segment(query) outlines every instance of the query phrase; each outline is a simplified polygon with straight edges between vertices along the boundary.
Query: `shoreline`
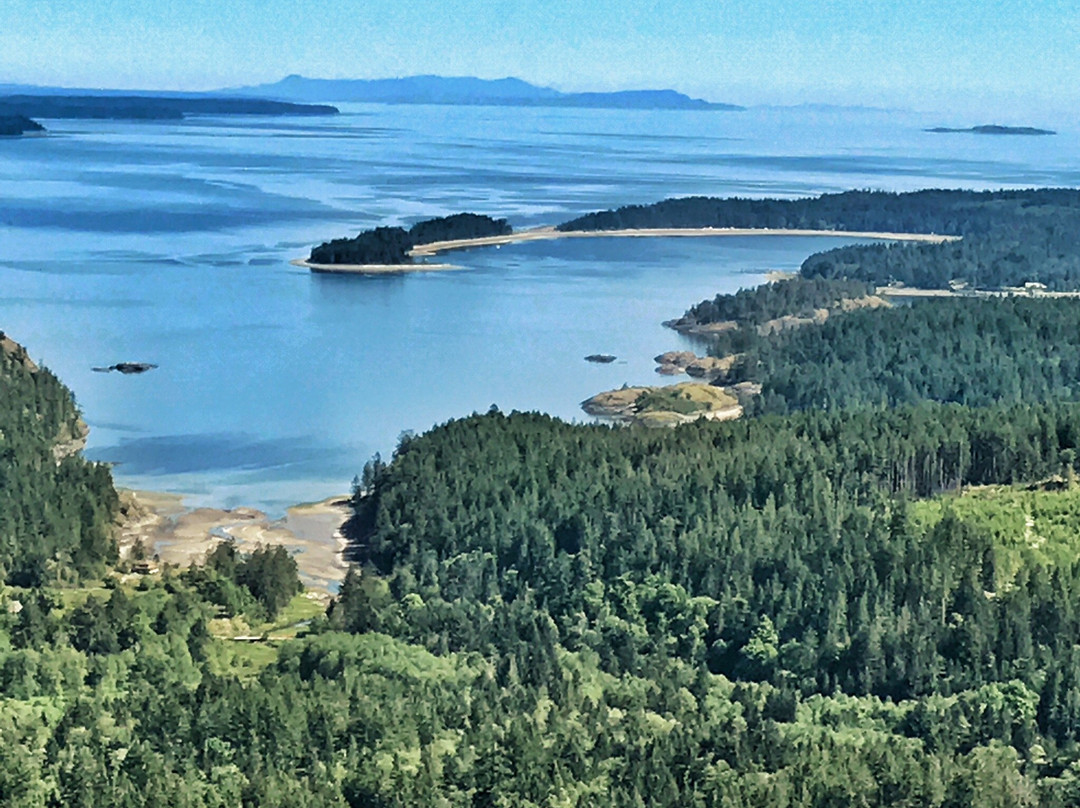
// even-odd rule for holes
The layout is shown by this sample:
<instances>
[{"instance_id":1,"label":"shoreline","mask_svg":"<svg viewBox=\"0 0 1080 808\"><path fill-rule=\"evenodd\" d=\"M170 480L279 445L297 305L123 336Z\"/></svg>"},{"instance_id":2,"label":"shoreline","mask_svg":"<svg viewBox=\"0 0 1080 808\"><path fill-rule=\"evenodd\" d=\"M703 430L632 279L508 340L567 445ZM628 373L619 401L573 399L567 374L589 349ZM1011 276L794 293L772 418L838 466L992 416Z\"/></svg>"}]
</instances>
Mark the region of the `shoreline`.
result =
<instances>
[{"instance_id":1,"label":"shoreline","mask_svg":"<svg viewBox=\"0 0 1080 808\"><path fill-rule=\"evenodd\" d=\"M994 290L967 290L933 289L917 287L902 287L884 286L877 288L875 294L884 297L909 298L960 298L977 299L1017 297L1039 299L1055 298L1060 299L1071 299L1080 298L1080 291L1067 291L1033 290L1017 288Z\"/></svg>"},{"instance_id":2,"label":"shoreline","mask_svg":"<svg viewBox=\"0 0 1080 808\"><path fill-rule=\"evenodd\" d=\"M435 242L415 246L409 254L414 257L425 257L459 249L571 238L729 237L736 236L801 236L855 238L932 243L943 243L960 239L959 237L934 234L900 233L877 231L849 231L802 229L754 228L638 228L615 230L572 231L560 231L551 226L528 229L507 235Z\"/></svg>"},{"instance_id":3,"label":"shoreline","mask_svg":"<svg viewBox=\"0 0 1080 808\"><path fill-rule=\"evenodd\" d=\"M333 496L319 502L291 505L281 519L272 519L263 512L249 507L226 509L210 507L190 507L184 504L184 495L166 492L119 489L122 506L118 537L122 557L128 555L132 547L141 542L147 555L162 564L173 564L183 568L202 561L210 550L221 541L234 541L241 552L249 553L261 546L285 546L296 560L300 577L307 588L332 593L344 578L349 565L344 559L347 542L340 530L349 516L348 495Z\"/></svg>"},{"instance_id":4,"label":"shoreline","mask_svg":"<svg viewBox=\"0 0 1080 808\"><path fill-rule=\"evenodd\" d=\"M506 235L482 237L434 242L414 246L407 254L414 258L432 257L446 252L484 247L498 247L511 244L572 238L743 237L766 236L813 237L830 237L938 244L959 240L958 236L877 231L855 231L761 228L666 228L578 231L560 231L550 226L527 229ZM315 264L304 258L290 260L292 265L309 269L313 272L345 274L401 274L420 271L436 271L462 268L451 264L413 264L379 265Z\"/></svg>"},{"instance_id":5,"label":"shoreline","mask_svg":"<svg viewBox=\"0 0 1080 808\"><path fill-rule=\"evenodd\" d=\"M392 265L380 264L361 265L345 264L324 264L312 263L308 259L297 259L290 260L291 265L308 269L313 273L324 274L348 274L371 275L403 274L415 272L430 271L441 271L461 269L459 265L447 264L396 264Z\"/></svg>"}]
</instances>

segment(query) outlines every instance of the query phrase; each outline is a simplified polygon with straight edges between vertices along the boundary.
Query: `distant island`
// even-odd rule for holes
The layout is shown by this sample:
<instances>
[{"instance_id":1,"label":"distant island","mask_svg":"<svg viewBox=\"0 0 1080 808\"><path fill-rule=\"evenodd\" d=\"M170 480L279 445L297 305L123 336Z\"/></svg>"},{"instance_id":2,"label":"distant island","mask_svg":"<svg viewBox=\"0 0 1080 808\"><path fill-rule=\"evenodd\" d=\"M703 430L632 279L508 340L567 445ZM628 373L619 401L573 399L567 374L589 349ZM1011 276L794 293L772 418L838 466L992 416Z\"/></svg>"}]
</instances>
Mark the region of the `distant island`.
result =
<instances>
[{"instance_id":1,"label":"distant island","mask_svg":"<svg viewBox=\"0 0 1080 808\"><path fill-rule=\"evenodd\" d=\"M353 102L395 104L420 104L490 106L570 107L585 108L695 110L742 110L741 106L695 99L671 89L565 93L552 88L537 86L516 78L489 80L472 77L447 77L428 75L372 80L350 79L318 79L291 75L275 83L224 90L226 94L276 98L291 101L314 102Z\"/></svg>"},{"instance_id":2,"label":"distant island","mask_svg":"<svg viewBox=\"0 0 1080 808\"><path fill-rule=\"evenodd\" d=\"M42 125L27 117L20 115L0 115L0 136L18 136L29 133L43 132L45 129Z\"/></svg>"},{"instance_id":3,"label":"distant island","mask_svg":"<svg viewBox=\"0 0 1080 808\"><path fill-rule=\"evenodd\" d=\"M966 128L933 127L923 130L930 133L960 133L990 135L1019 135L1026 136L1055 135L1057 131L1032 127L1022 126L982 125Z\"/></svg>"},{"instance_id":4,"label":"distant island","mask_svg":"<svg viewBox=\"0 0 1080 808\"><path fill-rule=\"evenodd\" d=\"M0 120L16 118L139 120L180 120L189 115L333 115L339 112L334 106L303 104L255 98L234 98L210 96L106 95L58 95L45 91L40 94L16 94L0 96Z\"/></svg>"},{"instance_id":5,"label":"distant island","mask_svg":"<svg viewBox=\"0 0 1080 808\"><path fill-rule=\"evenodd\" d=\"M308 258L292 262L318 272L376 273L408 270L417 258L426 258L448 251L570 237L606 236L651 237L761 235L829 235L841 230L849 237L935 243L955 240L956 236L943 234L948 225L940 217L928 219L926 229L915 228L911 213L934 207L934 201L911 201L911 194L902 197L872 192L851 192L799 200L757 200L696 197L666 200L647 206L632 206L587 214L556 226L514 231L505 220L466 212L419 222L410 228L380 226L359 233L356 237L332 239L312 248ZM418 269L445 269L451 265L415 264Z\"/></svg>"}]
</instances>

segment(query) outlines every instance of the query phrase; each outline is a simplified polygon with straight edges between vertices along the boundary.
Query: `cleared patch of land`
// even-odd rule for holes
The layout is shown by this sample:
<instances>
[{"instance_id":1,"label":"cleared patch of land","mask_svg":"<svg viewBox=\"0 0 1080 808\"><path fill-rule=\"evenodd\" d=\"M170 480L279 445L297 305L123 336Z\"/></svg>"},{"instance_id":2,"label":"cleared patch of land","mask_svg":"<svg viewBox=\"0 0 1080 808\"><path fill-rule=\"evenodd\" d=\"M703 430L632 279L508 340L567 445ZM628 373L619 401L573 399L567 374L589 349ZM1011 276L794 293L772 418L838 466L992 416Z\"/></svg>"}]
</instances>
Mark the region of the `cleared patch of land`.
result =
<instances>
[{"instance_id":1,"label":"cleared patch of land","mask_svg":"<svg viewBox=\"0 0 1080 808\"><path fill-rule=\"evenodd\" d=\"M910 519L931 539L935 527L943 518L952 517L966 526L974 535L988 539L995 550L995 563L992 571L994 591L1008 589L1021 569L1026 566L1052 566L1073 564L1080 553L1080 489L1073 474L1029 485L971 487L959 492L910 503L908 513ZM992 582L986 579L984 587Z\"/></svg>"},{"instance_id":2,"label":"cleared patch of land","mask_svg":"<svg viewBox=\"0 0 1080 808\"><path fill-rule=\"evenodd\" d=\"M437 242L415 246L409 253L414 257L433 256L447 251L525 242L551 240L567 238L611 238L769 236L823 236L934 243L942 243L955 240L959 237L930 234L799 229L709 228L671 228L571 231L560 231L552 227L540 227L498 236Z\"/></svg>"}]
</instances>

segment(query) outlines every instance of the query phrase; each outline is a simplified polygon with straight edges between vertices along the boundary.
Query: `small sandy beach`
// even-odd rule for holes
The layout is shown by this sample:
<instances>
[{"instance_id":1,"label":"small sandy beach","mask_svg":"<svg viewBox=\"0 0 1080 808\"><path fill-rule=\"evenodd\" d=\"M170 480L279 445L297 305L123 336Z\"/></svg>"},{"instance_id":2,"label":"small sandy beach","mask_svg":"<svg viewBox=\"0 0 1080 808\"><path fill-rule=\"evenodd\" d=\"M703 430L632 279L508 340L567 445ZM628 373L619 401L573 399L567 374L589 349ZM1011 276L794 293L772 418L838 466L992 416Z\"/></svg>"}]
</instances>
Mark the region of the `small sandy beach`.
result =
<instances>
[{"instance_id":1,"label":"small sandy beach","mask_svg":"<svg viewBox=\"0 0 1080 808\"><path fill-rule=\"evenodd\" d=\"M262 545L281 545L290 550L296 558L301 578L308 587L329 591L344 578L348 566L341 557L346 545L340 529L350 513L345 495L328 498L320 502L296 505L288 508L284 518L272 520L263 512L250 508L219 509L186 507L181 495L157 492L122 490L121 495L123 514L119 541L123 552L141 540L149 556L157 556L160 562L185 567L201 561L219 541L232 539L241 552L250 552Z\"/></svg>"}]
</instances>

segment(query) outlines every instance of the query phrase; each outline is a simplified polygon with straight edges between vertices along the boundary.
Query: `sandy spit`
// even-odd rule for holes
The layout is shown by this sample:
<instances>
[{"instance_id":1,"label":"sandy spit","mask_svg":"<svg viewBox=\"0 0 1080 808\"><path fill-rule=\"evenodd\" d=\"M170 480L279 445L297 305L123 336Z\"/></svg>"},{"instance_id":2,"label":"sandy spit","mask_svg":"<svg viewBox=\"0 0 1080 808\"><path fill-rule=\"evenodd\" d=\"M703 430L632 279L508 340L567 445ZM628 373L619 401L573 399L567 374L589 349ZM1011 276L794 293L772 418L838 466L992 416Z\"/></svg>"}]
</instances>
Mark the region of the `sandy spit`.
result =
<instances>
[{"instance_id":1,"label":"sandy spit","mask_svg":"<svg viewBox=\"0 0 1080 808\"><path fill-rule=\"evenodd\" d=\"M306 268L315 273L328 274L348 274L371 275L403 274L407 273L429 271L442 271L462 268L452 264L395 264L391 265L375 264L356 265L350 264L321 264L313 263L306 259L295 259L289 262L294 266Z\"/></svg>"},{"instance_id":2,"label":"sandy spit","mask_svg":"<svg viewBox=\"0 0 1080 808\"><path fill-rule=\"evenodd\" d=\"M534 241L568 238L655 237L720 237L743 236L824 236L938 243L956 240L957 237L932 234L922 234L879 232L751 228L670 228L581 231L559 231L552 227L543 227L519 231L508 235L437 242L415 246L409 254L415 257L430 256L453 250Z\"/></svg>"},{"instance_id":3,"label":"sandy spit","mask_svg":"<svg viewBox=\"0 0 1080 808\"><path fill-rule=\"evenodd\" d=\"M449 251L526 242L574 238L667 237L790 236L824 236L932 243L942 243L959 239L954 236L887 232L733 228L672 228L583 231L559 231L552 227L539 227L519 231L506 235L434 242L415 246L408 254L415 258L431 257ZM456 269L461 267L450 264L355 265L315 264L305 259L299 258L291 261L292 265L309 269L314 272L348 274L398 274L411 272Z\"/></svg>"}]
</instances>

